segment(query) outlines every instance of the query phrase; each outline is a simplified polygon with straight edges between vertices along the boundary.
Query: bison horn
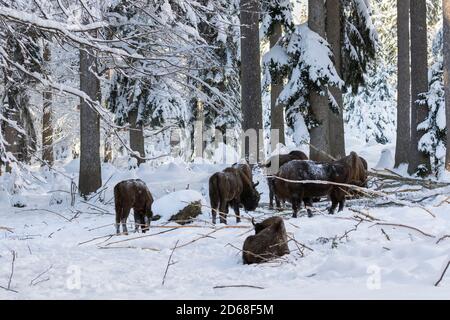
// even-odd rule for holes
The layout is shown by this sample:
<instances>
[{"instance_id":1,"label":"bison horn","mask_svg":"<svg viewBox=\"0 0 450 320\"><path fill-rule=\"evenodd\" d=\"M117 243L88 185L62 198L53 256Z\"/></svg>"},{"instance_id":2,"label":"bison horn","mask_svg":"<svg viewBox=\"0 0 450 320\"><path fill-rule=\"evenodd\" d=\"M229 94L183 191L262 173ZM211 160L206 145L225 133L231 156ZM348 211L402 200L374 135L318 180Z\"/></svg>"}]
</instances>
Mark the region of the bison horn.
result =
<instances>
[{"instance_id":1,"label":"bison horn","mask_svg":"<svg viewBox=\"0 0 450 320\"><path fill-rule=\"evenodd\" d=\"M258 180L258 182L253 184L254 187L258 186L260 182Z\"/></svg>"},{"instance_id":2,"label":"bison horn","mask_svg":"<svg viewBox=\"0 0 450 320\"><path fill-rule=\"evenodd\" d=\"M254 222L254 217L252 217L251 221L253 226L256 227L255 220Z\"/></svg>"}]
</instances>

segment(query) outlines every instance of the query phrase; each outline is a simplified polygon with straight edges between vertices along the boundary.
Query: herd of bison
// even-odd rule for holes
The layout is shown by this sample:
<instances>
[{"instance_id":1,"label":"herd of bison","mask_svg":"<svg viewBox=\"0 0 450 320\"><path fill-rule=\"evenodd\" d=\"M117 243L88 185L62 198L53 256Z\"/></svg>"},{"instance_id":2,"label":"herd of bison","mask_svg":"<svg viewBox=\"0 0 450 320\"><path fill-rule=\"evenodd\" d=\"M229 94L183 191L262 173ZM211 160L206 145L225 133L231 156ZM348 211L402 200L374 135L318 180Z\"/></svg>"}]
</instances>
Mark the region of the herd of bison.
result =
<instances>
[{"instance_id":1,"label":"herd of bison","mask_svg":"<svg viewBox=\"0 0 450 320\"><path fill-rule=\"evenodd\" d=\"M281 203L287 201L291 203L294 219L303 201L308 213L308 217L312 217L312 203L323 197L328 197L332 201L328 213L333 214L339 204L339 211L343 210L346 196L352 192L338 183L366 187L367 179L367 162L354 152L342 159L330 162L321 162L309 160L307 156L301 151L293 151L288 154L278 155L269 159L264 166L266 170L270 201L269 206L273 208L274 198L277 208L281 208ZM251 167L247 164L235 164L219 172L214 173L209 180L209 194L212 217L212 224L216 223L217 213L221 222L226 224L229 207L233 208L237 223L240 223L240 208L243 207L245 211L254 211L258 206L261 194L256 189L258 183L254 183ZM153 217L152 206L153 198L151 193L144 182L138 179L120 181L114 188L114 193L116 217L116 232L120 235L120 225L124 234L128 234L126 223L129 213L133 208L136 232L141 228L142 233L148 230ZM243 260L245 264L265 262L271 259L289 253L288 241L283 219L277 215L258 223L252 222L255 229L255 235L249 236L245 241L243 247ZM336 184L331 184L323 183L325 180Z\"/></svg>"}]
</instances>

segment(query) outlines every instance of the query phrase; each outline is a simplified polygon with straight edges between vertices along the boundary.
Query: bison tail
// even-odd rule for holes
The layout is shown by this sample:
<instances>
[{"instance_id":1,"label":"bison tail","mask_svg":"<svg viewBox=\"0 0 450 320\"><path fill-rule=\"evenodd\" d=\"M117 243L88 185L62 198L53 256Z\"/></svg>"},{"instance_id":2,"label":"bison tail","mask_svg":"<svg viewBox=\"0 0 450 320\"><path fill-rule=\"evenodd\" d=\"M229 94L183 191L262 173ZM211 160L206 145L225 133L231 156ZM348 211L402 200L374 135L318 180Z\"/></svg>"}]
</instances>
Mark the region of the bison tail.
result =
<instances>
[{"instance_id":1,"label":"bison tail","mask_svg":"<svg viewBox=\"0 0 450 320\"><path fill-rule=\"evenodd\" d=\"M211 209L218 209L219 204L220 200L219 181L218 180L218 173L214 173L210 178L209 181L209 195L210 199Z\"/></svg>"},{"instance_id":2,"label":"bison tail","mask_svg":"<svg viewBox=\"0 0 450 320\"><path fill-rule=\"evenodd\" d=\"M118 186L116 185L114 188L114 199L115 205L116 219L116 223L120 223L122 212L122 203Z\"/></svg>"}]
</instances>

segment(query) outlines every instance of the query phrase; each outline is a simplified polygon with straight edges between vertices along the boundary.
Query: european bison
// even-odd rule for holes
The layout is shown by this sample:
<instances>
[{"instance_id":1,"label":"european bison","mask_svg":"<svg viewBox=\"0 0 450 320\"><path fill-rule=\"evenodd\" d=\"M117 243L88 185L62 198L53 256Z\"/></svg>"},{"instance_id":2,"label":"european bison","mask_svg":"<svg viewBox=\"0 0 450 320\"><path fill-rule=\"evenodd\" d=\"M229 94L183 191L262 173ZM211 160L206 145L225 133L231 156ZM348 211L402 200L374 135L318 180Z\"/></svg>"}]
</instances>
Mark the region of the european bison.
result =
<instances>
[{"instance_id":1,"label":"european bison","mask_svg":"<svg viewBox=\"0 0 450 320\"><path fill-rule=\"evenodd\" d=\"M139 226L144 234L148 229L153 215L151 207L154 200L149 190L144 182L139 179L129 179L131 180L120 181L114 188L115 207L116 215L116 233L120 235L120 224L122 224L122 230L124 234L128 234L126 223L128 217L131 210L133 207L135 223L135 231L138 232Z\"/></svg>"},{"instance_id":2,"label":"european bison","mask_svg":"<svg viewBox=\"0 0 450 320\"><path fill-rule=\"evenodd\" d=\"M266 162L265 167L268 168L267 173L268 175L272 175L276 174L281 166L290 161L295 160L308 160L306 154L299 150L295 150L287 154L282 154L273 156ZM281 207L279 200L274 192L273 181L274 183L274 178L270 177L266 179L267 181L269 189L269 208L272 209L273 207L273 203L274 197L278 209Z\"/></svg>"},{"instance_id":3,"label":"european bison","mask_svg":"<svg viewBox=\"0 0 450 320\"><path fill-rule=\"evenodd\" d=\"M279 217L272 217L265 220L260 223L254 224L255 230L255 234L246 238L243 247L243 260L244 264L248 264L265 262L273 258L279 257L289 253L287 234L284 225L283 219Z\"/></svg>"},{"instance_id":4,"label":"european bison","mask_svg":"<svg viewBox=\"0 0 450 320\"><path fill-rule=\"evenodd\" d=\"M357 155L355 152L351 152L349 155L337 161L337 162L344 163L348 164L351 168L352 174L350 184L362 187L367 187L367 163L365 159Z\"/></svg>"},{"instance_id":5,"label":"european bison","mask_svg":"<svg viewBox=\"0 0 450 320\"><path fill-rule=\"evenodd\" d=\"M241 203L246 211L252 211L257 208L260 198L260 193L256 190L256 186L249 177L247 172L241 168L230 167L220 172L218 172L212 175L209 180L209 193L212 212L212 221L215 225L217 211L219 211L220 218L220 222L226 224L226 217L227 216L230 204L233 208L236 216L236 222L240 223L240 215L239 208Z\"/></svg>"},{"instance_id":6,"label":"european bison","mask_svg":"<svg viewBox=\"0 0 450 320\"><path fill-rule=\"evenodd\" d=\"M329 212L332 215L339 203L339 211L342 211L344 207L346 190L344 188L330 184L308 183L299 183L289 182L281 179L297 181L312 180L317 180L348 184L351 180L352 174L351 168L347 163L337 161L330 163L298 160L294 160L283 165L277 174L277 176L282 179L275 178L274 185L274 191L279 199L291 202L293 210L293 218L297 217L297 213L303 200L308 212L308 217L312 217L312 212L310 208L312 205L312 199L328 195L332 202Z\"/></svg>"}]
</instances>

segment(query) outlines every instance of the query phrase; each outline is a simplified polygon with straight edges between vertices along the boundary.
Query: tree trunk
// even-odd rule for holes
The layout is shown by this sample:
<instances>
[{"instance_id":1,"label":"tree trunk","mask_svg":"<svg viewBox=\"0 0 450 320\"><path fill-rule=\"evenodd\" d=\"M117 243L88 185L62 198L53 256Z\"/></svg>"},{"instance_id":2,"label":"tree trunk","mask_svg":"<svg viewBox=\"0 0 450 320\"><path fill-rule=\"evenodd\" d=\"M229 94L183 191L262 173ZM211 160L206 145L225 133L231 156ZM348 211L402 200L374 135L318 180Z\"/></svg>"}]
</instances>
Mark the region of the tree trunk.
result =
<instances>
[{"instance_id":1,"label":"tree trunk","mask_svg":"<svg viewBox=\"0 0 450 320\"><path fill-rule=\"evenodd\" d=\"M135 109L129 112L129 118L130 130L129 134L130 144L130 148L135 152L139 153L140 157L136 157L138 166L145 161L145 156L144 139L143 128L142 124L137 122L138 118L138 111L139 110Z\"/></svg>"},{"instance_id":2,"label":"tree trunk","mask_svg":"<svg viewBox=\"0 0 450 320\"><path fill-rule=\"evenodd\" d=\"M341 69L342 62L341 58L342 38L342 28L341 24L342 14L341 0L326 0L326 33L328 42L331 46L335 62L335 67L339 75L342 76ZM343 101L342 90L337 87L331 87L330 91L339 107L339 114L335 114L333 111L329 110L329 119L330 153L333 157L338 159L345 156L345 142L344 127L343 112L344 114L343 105Z\"/></svg>"},{"instance_id":3,"label":"tree trunk","mask_svg":"<svg viewBox=\"0 0 450 320\"><path fill-rule=\"evenodd\" d=\"M330 147L329 132L329 112L328 97L319 94L315 92L310 92L310 103L313 115L320 125L311 129L310 132L310 141L311 145L310 150L310 159L318 161L328 161L329 157L326 155L331 153ZM319 34L321 37L326 38L326 29L325 25L326 17L325 1L308 1L308 25L311 30Z\"/></svg>"},{"instance_id":4,"label":"tree trunk","mask_svg":"<svg viewBox=\"0 0 450 320\"><path fill-rule=\"evenodd\" d=\"M53 135L52 112L52 88L45 88L43 95L43 109L42 132L42 157L45 162L50 166L52 166L54 161L53 152ZM45 43L43 55L44 61L47 65L51 60L51 53L49 45Z\"/></svg>"},{"instance_id":5,"label":"tree trunk","mask_svg":"<svg viewBox=\"0 0 450 320\"><path fill-rule=\"evenodd\" d=\"M261 86L260 46L259 39L259 22L260 0L241 0L240 4L241 40L241 106L243 117L242 128L244 132L243 138L249 133L252 137L248 140L244 138L243 143L243 148L245 157L250 163L255 164L263 161L263 141L260 134L263 128L262 115Z\"/></svg>"},{"instance_id":6,"label":"tree trunk","mask_svg":"<svg viewBox=\"0 0 450 320\"><path fill-rule=\"evenodd\" d=\"M450 171L450 130L448 127L450 124L450 0L443 0L443 40L444 72L444 77L445 99L446 121L447 125L446 150L446 154L445 167L447 171Z\"/></svg>"},{"instance_id":7,"label":"tree trunk","mask_svg":"<svg viewBox=\"0 0 450 320\"><path fill-rule=\"evenodd\" d=\"M271 88L271 130L278 130L278 138L276 134L273 138L277 141L271 141L272 152L278 143L285 145L285 138L284 115L284 105L277 105L277 100L283 89L283 79L272 79ZM270 42L270 48L274 47L278 41L282 36L282 26L280 22L275 22L272 33L269 38Z\"/></svg>"},{"instance_id":8,"label":"tree trunk","mask_svg":"<svg viewBox=\"0 0 450 320\"><path fill-rule=\"evenodd\" d=\"M6 122L4 122L4 137L7 144L5 147L7 152L9 152L14 156L16 160L21 161L22 158L20 145L22 140L21 135L13 126ZM24 88L19 89L17 86L13 86L8 89L7 93L8 101L8 107L4 111L4 117L9 120L16 123L18 125L20 125L20 115L19 111L20 103L20 97L19 97L21 89L23 90ZM11 164L8 160L6 163L6 172L11 172L12 168Z\"/></svg>"},{"instance_id":9,"label":"tree trunk","mask_svg":"<svg viewBox=\"0 0 450 320\"><path fill-rule=\"evenodd\" d=\"M403 163L408 163L409 156L408 156L411 143L411 125L410 121L411 111L411 82L410 59L410 0L397 0L397 15L398 57L398 71L397 114L397 132L395 158L395 167L397 167Z\"/></svg>"},{"instance_id":10,"label":"tree trunk","mask_svg":"<svg viewBox=\"0 0 450 320\"><path fill-rule=\"evenodd\" d=\"M414 75L411 79L411 141L410 158L408 171L411 175L421 169L422 174L425 169L428 173L430 170L430 159L427 154L419 150L418 143L425 132L417 129L418 125L424 121L428 115L428 107L419 105L416 101L420 98L420 94L424 93L428 91L428 77L427 54L427 35L426 2L423 0L410 0L411 30L411 74Z\"/></svg>"},{"instance_id":11,"label":"tree trunk","mask_svg":"<svg viewBox=\"0 0 450 320\"><path fill-rule=\"evenodd\" d=\"M102 183L101 174L100 145L100 119L98 113L90 107L86 101L82 100L80 107L80 163L79 186L79 191L82 196L86 196L100 188ZM100 84L99 80L93 72L97 71L96 58L85 50L80 49L80 89L88 95L93 101L100 101Z\"/></svg>"},{"instance_id":12,"label":"tree trunk","mask_svg":"<svg viewBox=\"0 0 450 320\"><path fill-rule=\"evenodd\" d=\"M106 163L111 163L113 159L112 140L112 135L110 132L106 132L105 134L104 145L104 155L103 162Z\"/></svg>"}]
</instances>

